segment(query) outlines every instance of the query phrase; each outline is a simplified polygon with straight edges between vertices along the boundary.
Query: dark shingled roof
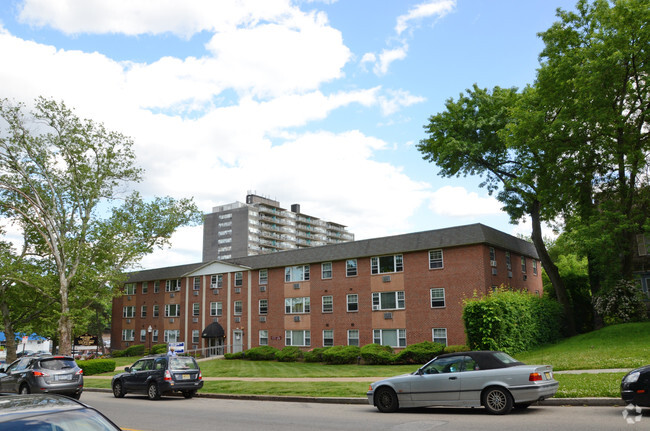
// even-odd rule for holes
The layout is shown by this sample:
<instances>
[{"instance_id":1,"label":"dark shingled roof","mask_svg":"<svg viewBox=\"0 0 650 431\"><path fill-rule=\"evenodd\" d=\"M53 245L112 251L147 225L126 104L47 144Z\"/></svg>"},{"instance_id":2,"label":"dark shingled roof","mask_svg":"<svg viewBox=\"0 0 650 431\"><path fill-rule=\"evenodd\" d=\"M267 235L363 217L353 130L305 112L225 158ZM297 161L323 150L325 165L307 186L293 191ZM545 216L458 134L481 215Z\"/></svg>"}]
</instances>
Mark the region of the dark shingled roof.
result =
<instances>
[{"instance_id":1,"label":"dark shingled roof","mask_svg":"<svg viewBox=\"0 0 650 431\"><path fill-rule=\"evenodd\" d=\"M248 267L254 269L280 267L375 256L478 244L485 244L510 251L525 256L538 259L538 255L533 244L482 224L472 224L461 226L420 232L307 248L279 252L268 254L228 259L222 262ZM197 263L135 272L131 273L127 282L136 282L179 278L192 273L211 262Z\"/></svg>"}]
</instances>

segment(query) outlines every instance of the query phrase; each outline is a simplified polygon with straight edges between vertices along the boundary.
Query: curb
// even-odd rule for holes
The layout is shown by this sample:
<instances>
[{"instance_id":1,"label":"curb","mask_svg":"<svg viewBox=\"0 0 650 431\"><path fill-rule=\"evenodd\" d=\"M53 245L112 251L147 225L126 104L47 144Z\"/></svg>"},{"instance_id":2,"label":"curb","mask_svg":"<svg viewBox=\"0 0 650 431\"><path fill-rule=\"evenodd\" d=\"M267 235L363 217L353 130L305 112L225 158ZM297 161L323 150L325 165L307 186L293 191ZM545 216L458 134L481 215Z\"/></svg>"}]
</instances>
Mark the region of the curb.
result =
<instances>
[{"instance_id":1,"label":"curb","mask_svg":"<svg viewBox=\"0 0 650 431\"><path fill-rule=\"evenodd\" d=\"M355 397L341 398L343 397L313 397L291 396L257 395L228 394L206 393L198 393L195 397L218 399L244 400L267 401L297 402L306 403L343 404L369 405L367 398ZM621 399L615 398L550 398L532 405L545 406L601 406L606 407L617 406L624 407L625 403ZM95 392L112 393L111 389L95 388L84 388L84 391L91 392Z\"/></svg>"}]
</instances>

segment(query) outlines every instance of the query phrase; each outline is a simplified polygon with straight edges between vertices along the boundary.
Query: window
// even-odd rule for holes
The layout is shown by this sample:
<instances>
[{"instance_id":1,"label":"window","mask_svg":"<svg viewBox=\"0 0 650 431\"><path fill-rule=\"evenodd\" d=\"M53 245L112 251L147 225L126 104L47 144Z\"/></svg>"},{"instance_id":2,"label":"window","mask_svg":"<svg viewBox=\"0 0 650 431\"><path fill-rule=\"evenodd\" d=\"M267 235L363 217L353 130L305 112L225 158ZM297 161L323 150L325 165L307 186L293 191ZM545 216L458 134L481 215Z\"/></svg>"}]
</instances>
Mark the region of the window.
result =
<instances>
[{"instance_id":1,"label":"window","mask_svg":"<svg viewBox=\"0 0 650 431\"><path fill-rule=\"evenodd\" d=\"M178 304L165 304L165 317L179 317L180 315L180 305Z\"/></svg>"},{"instance_id":2,"label":"window","mask_svg":"<svg viewBox=\"0 0 650 431\"><path fill-rule=\"evenodd\" d=\"M243 301L234 301L234 315L241 315L243 311Z\"/></svg>"},{"instance_id":3,"label":"window","mask_svg":"<svg viewBox=\"0 0 650 431\"><path fill-rule=\"evenodd\" d=\"M147 307L146 305L142 305L141 308L141 317L144 318L146 317L147 313Z\"/></svg>"},{"instance_id":4,"label":"window","mask_svg":"<svg viewBox=\"0 0 650 431\"><path fill-rule=\"evenodd\" d=\"M346 277L358 276L357 275L357 260L355 259L348 259L346 262Z\"/></svg>"},{"instance_id":5,"label":"window","mask_svg":"<svg viewBox=\"0 0 650 431\"><path fill-rule=\"evenodd\" d=\"M262 346L268 345L268 330L260 330L259 333L259 345Z\"/></svg>"},{"instance_id":6,"label":"window","mask_svg":"<svg viewBox=\"0 0 650 431\"><path fill-rule=\"evenodd\" d=\"M179 279L174 279L176 280L166 280L165 291L167 292L171 292L180 291L180 286L181 284Z\"/></svg>"},{"instance_id":7,"label":"window","mask_svg":"<svg viewBox=\"0 0 650 431\"><path fill-rule=\"evenodd\" d=\"M135 283L129 283L125 284L125 294L128 295L135 295L136 293L136 287Z\"/></svg>"},{"instance_id":8,"label":"window","mask_svg":"<svg viewBox=\"0 0 650 431\"><path fill-rule=\"evenodd\" d=\"M347 297L347 311L350 312L357 312L358 310L358 295L356 294L348 294Z\"/></svg>"},{"instance_id":9,"label":"window","mask_svg":"<svg viewBox=\"0 0 650 431\"><path fill-rule=\"evenodd\" d=\"M324 279L331 279L332 277L332 264L331 262L321 263L321 278Z\"/></svg>"},{"instance_id":10,"label":"window","mask_svg":"<svg viewBox=\"0 0 650 431\"><path fill-rule=\"evenodd\" d=\"M289 314L310 313L310 297L300 297L296 298L285 298L285 313Z\"/></svg>"},{"instance_id":11,"label":"window","mask_svg":"<svg viewBox=\"0 0 650 431\"><path fill-rule=\"evenodd\" d=\"M285 267L285 282L291 282L306 281L310 279L309 265L300 266Z\"/></svg>"},{"instance_id":12,"label":"window","mask_svg":"<svg viewBox=\"0 0 650 431\"><path fill-rule=\"evenodd\" d=\"M429 269L438 269L443 268L443 251L441 250L432 250L430 251L429 252Z\"/></svg>"},{"instance_id":13,"label":"window","mask_svg":"<svg viewBox=\"0 0 650 431\"><path fill-rule=\"evenodd\" d=\"M532 261L533 273L535 275L537 275L537 260L533 259Z\"/></svg>"},{"instance_id":14,"label":"window","mask_svg":"<svg viewBox=\"0 0 650 431\"><path fill-rule=\"evenodd\" d=\"M267 284L268 282L268 269L260 269L259 272L259 284Z\"/></svg>"},{"instance_id":15,"label":"window","mask_svg":"<svg viewBox=\"0 0 650 431\"><path fill-rule=\"evenodd\" d=\"M432 341L447 346L447 329L445 328L433 328L432 331Z\"/></svg>"},{"instance_id":16,"label":"window","mask_svg":"<svg viewBox=\"0 0 650 431\"><path fill-rule=\"evenodd\" d=\"M521 258L521 267L522 273L526 273L526 259L523 255Z\"/></svg>"},{"instance_id":17,"label":"window","mask_svg":"<svg viewBox=\"0 0 650 431\"><path fill-rule=\"evenodd\" d=\"M285 346L311 346L310 331L308 330L295 330L291 331L285 331Z\"/></svg>"},{"instance_id":18,"label":"window","mask_svg":"<svg viewBox=\"0 0 650 431\"><path fill-rule=\"evenodd\" d=\"M154 329L152 333L152 343L154 343L158 342L159 332L157 329Z\"/></svg>"},{"instance_id":19,"label":"window","mask_svg":"<svg viewBox=\"0 0 650 431\"><path fill-rule=\"evenodd\" d=\"M159 305L153 305L152 312L152 316L155 317L159 317Z\"/></svg>"},{"instance_id":20,"label":"window","mask_svg":"<svg viewBox=\"0 0 650 431\"><path fill-rule=\"evenodd\" d=\"M126 318L133 318L135 314L135 306L126 306L124 307L123 308L123 317Z\"/></svg>"},{"instance_id":21,"label":"window","mask_svg":"<svg viewBox=\"0 0 650 431\"><path fill-rule=\"evenodd\" d=\"M222 316L222 302L211 302L210 307L210 316Z\"/></svg>"},{"instance_id":22,"label":"window","mask_svg":"<svg viewBox=\"0 0 650 431\"><path fill-rule=\"evenodd\" d=\"M160 283L159 281L155 281L154 284L154 293L158 293L160 289Z\"/></svg>"},{"instance_id":23,"label":"window","mask_svg":"<svg viewBox=\"0 0 650 431\"><path fill-rule=\"evenodd\" d=\"M179 342L180 338L180 330L164 330L164 342L167 343L174 343Z\"/></svg>"},{"instance_id":24,"label":"window","mask_svg":"<svg viewBox=\"0 0 650 431\"><path fill-rule=\"evenodd\" d=\"M243 285L243 272L237 272L236 271L235 276L234 286L239 287Z\"/></svg>"},{"instance_id":25,"label":"window","mask_svg":"<svg viewBox=\"0 0 650 431\"><path fill-rule=\"evenodd\" d=\"M348 345L353 346L359 346L359 330L353 329L355 330L348 330L347 333L347 340Z\"/></svg>"},{"instance_id":26,"label":"window","mask_svg":"<svg viewBox=\"0 0 650 431\"><path fill-rule=\"evenodd\" d=\"M259 302L259 314L264 314L264 315L268 313L268 299L260 299Z\"/></svg>"},{"instance_id":27,"label":"window","mask_svg":"<svg viewBox=\"0 0 650 431\"><path fill-rule=\"evenodd\" d=\"M146 329L141 329L140 334L140 340L141 342L145 342L146 340Z\"/></svg>"},{"instance_id":28,"label":"window","mask_svg":"<svg viewBox=\"0 0 650 431\"><path fill-rule=\"evenodd\" d=\"M323 346L326 347L330 347L334 346L334 337L333 330L323 330Z\"/></svg>"},{"instance_id":29,"label":"window","mask_svg":"<svg viewBox=\"0 0 650 431\"><path fill-rule=\"evenodd\" d=\"M511 262L511 255L509 251L506 251L505 254L506 260L506 264L507 270L511 270L512 269Z\"/></svg>"},{"instance_id":30,"label":"window","mask_svg":"<svg viewBox=\"0 0 650 431\"><path fill-rule=\"evenodd\" d=\"M147 294L148 292L148 281L147 283L146 281L142 283L142 294Z\"/></svg>"},{"instance_id":31,"label":"window","mask_svg":"<svg viewBox=\"0 0 650 431\"><path fill-rule=\"evenodd\" d=\"M496 256L495 249L492 247L490 247L489 250L490 259L491 263L492 266L496 266Z\"/></svg>"},{"instance_id":32,"label":"window","mask_svg":"<svg viewBox=\"0 0 650 431\"><path fill-rule=\"evenodd\" d=\"M329 296L322 296L322 312L325 313L332 313L333 311L333 296L327 295Z\"/></svg>"},{"instance_id":33,"label":"window","mask_svg":"<svg viewBox=\"0 0 650 431\"><path fill-rule=\"evenodd\" d=\"M376 310L405 309L405 296L404 291L397 291L395 292L372 292L372 309Z\"/></svg>"},{"instance_id":34,"label":"window","mask_svg":"<svg viewBox=\"0 0 650 431\"><path fill-rule=\"evenodd\" d=\"M122 341L134 341L134 329L123 329L122 332Z\"/></svg>"},{"instance_id":35,"label":"window","mask_svg":"<svg viewBox=\"0 0 650 431\"><path fill-rule=\"evenodd\" d=\"M432 308L436 308L445 307L445 293L444 288L433 288L430 290L431 302L431 306Z\"/></svg>"},{"instance_id":36,"label":"window","mask_svg":"<svg viewBox=\"0 0 650 431\"><path fill-rule=\"evenodd\" d=\"M211 276L211 288L221 288L223 284L223 275L221 274L216 274Z\"/></svg>"},{"instance_id":37,"label":"window","mask_svg":"<svg viewBox=\"0 0 650 431\"><path fill-rule=\"evenodd\" d=\"M197 344L199 343L200 339L199 330L192 330L192 343Z\"/></svg>"},{"instance_id":38,"label":"window","mask_svg":"<svg viewBox=\"0 0 650 431\"><path fill-rule=\"evenodd\" d=\"M193 290L200 290L201 282L201 278L199 277L194 277L193 282Z\"/></svg>"},{"instance_id":39,"label":"window","mask_svg":"<svg viewBox=\"0 0 650 431\"><path fill-rule=\"evenodd\" d=\"M371 274L379 274L388 273L399 272L403 271L403 256L401 254L397 255L376 257L371 257Z\"/></svg>"},{"instance_id":40,"label":"window","mask_svg":"<svg viewBox=\"0 0 650 431\"><path fill-rule=\"evenodd\" d=\"M200 314L200 303L193 303L193 308L192 315L195 316L199 316Z\"/></svg>"},{"instance_id":41,"label":"window","mask_svg":"<svg viewBox=\"0 0 650 431\"><path fill-rule=\"evenodd\" d=\"M378 329L373 331L373 342L377 344L385 345L390 346L396 348L406 347L406 329Z\"/></svg>"}]
</instances>

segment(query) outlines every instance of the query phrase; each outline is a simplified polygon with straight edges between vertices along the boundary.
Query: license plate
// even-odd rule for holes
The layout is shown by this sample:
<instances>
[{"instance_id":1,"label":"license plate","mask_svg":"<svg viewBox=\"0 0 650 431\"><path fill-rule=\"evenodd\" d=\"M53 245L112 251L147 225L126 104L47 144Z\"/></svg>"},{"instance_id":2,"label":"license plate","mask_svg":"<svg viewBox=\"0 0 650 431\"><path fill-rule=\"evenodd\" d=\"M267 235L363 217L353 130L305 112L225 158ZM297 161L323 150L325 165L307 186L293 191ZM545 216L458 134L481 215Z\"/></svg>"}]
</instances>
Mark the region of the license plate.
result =
<instances>
[{"instance_id":1,"label":"license plate","mask_svg":"<svg viewBox=\"0 0 650 431\"><path fill-rule=\"evenodd\" d=\"M552 377L550 372L545 372L545 376L547 380L550 380Z\"/></svg>"},{"instance_id":2,"label":"license plate","mask_svg":"<svg viewBox=\"0 0 650 431\"><path fill-rule=\"evenodd\" d=\"M68 381L72 379L72 376L70 375L55 375L55 380L64 381Z\"/></svg>"},{"instance_id":3,"label":"license plate","mask_svg":"<svg viewBox=\"0 0 650 431\"><path fill-rule=\"evenodd\" d=\"M182 374L181 378L182 380L191 379L191 375L189 374Z\"/></svg>"}]
</instances>

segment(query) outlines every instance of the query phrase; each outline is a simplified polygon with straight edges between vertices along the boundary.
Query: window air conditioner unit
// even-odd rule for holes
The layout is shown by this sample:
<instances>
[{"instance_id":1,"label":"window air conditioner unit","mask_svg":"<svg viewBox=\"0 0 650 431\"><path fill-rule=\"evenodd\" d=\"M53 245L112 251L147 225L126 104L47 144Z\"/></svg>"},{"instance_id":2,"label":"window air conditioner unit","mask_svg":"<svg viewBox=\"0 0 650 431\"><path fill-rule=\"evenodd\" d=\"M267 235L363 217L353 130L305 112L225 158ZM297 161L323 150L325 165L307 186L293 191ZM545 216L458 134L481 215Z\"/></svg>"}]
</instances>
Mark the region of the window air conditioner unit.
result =
<instances>
[{"instance_id":1,"label":"window air conditioner unit","mask_svg":"<svg viewBox=\"0 0 650 431\"><path fill-rule=\"evenodd\" d=\"M213 323L214 322L218 323L219 322L219 318L218 317L214 317L213 319Z\"/></svg>"},{"instance_id":2,"label":"window air conditioner unit","mask_svg":"<svg viewBox=\"0 0 650 431\"><path fill-rule=\"evenodd\" d=\"M219 293L219 289L214 289L213 292L214 295L218 295Z\"/></svg>"},{"instance_id":3,"label":"window air conditioner unit","mask_svg":"<svg viewBox=\"0 0 650 431\"><path fill-rule=\"evenodd\" d=\"M211 283L210 288L213 289L217 288L217 285L216 284L212 284Z\"/></svg>"},{"instance_id":4,"label":"window air conditioner unit","mask_svg":"<svg viewBox=\"0 0 650 431\"><path fill-rule=\"evenodd\" d=\"M508 271L508 277L511 278L513 277L513 275L511 271Z\"/></svg>"},{"instance_id":5,"label":"window air conditioner unit","mask_svg":"<svg viewBox=\"0 0 650 431\"><path fill-rule=\"evenodd\" d=\"M391 277L390 275L386 275L382 277L382 280L384 283L389 282L391 281Z\"/></svg>"},{"instance_id":6,"label":"window air conditioner unit","mask_svg":"<svg viewBox=\"0 0 650 431\"><path fill-rule=\"evenodd\" d=\"M174 293L170 293L170 297L173 298L175 297L175 294Z\"/></svg>"},{"instance_id":7,"label":"window air conditioner unit","mask_svg":"<svg viewBox=\"0 0 650 431\"><path fill-rule=\"evenodd\" d=\"M266 316L260 316L259 319L260 322L266 322Z\"/></svg>"},{"instance_id":8,"label":"window air conditioner unit","mask_svg":"<svg viewBox=\"0 0 650 431\"><path fill-rule=\"evenodd\" d=\"M126 322L127 323L131 323L131 319L127 319Z\"/></svg>"},{"instance_id":9,"label":"window air conditioner unit","mask_svg":"<svg viewBox=\"0 0 650 431\"><path fill-rule=\"evenodd\" d=\"M265 285L261 285L259 288L260 292L264 292L266 291L266 287Z\"/></svg>"},{"instance_id":10,"label":"window air conditioner unit","mask_svg":"<svg viewBox=\"0 0 650 431\"><path fill-rule=\"evenodd\" d=\"M492 268L492 275L497 275L497 268Z\"/></svg>"},{"instance_id":11,"label":"window air conditioner unit","mask_svg":"<svg viewBox=\"0 0 650 431\"><path fill-rule=\"evenodd\" d=\"M193 294L195 296L199 296L199 292L198 291L194 291Z\"/></svg>"},{"instance_id":12,"label":"window air conditioner unit","mask_svg":"<svg viewBox=\"0 0 650 431\"><path fill-rule=\"evenodd\" d=\"M379 310L379 305L373 305L372 308L374 310Z\"/></svg>"},{"instance_id":13,"label":"window air conditioner unit","mask_svg":"<svg viewBox=\"0 0 650 431\"><path fill-rule=\"evenodd\" d=\"M241 288L235 288L235 292L236 294L241 293Z\"/></svg>"},{"instance_id":14,"label":"window air conditioner unit","mask_svg":"<svg viewBox=\"0 0 650 431\"><path fill-rule=\"evenodd\" d=\"M294 322L299 322L300 320L300 316L294 316Z\"/></svg>"},{"instance_id":15,"label":"window air conditioner unit","mask_svg":"<svg viewBox=\"0 0 650 431\"><path fill-rule=\"evenodd\" d=\"M169 323L174 323L174 318L170 318L169 321Z\"/></svg>"},{"instance_id":16,"label":"window air conditioner unit","mask_svg":"<svg viewBox=\"0 0 650 431\"><path fill-rule=\"evenodd\" d=\"M193 323L198 323L198 317L194 317L193 319Z\"/></svg>"},{"instance_id":17,"label":"window air conditioner unit","mask_svg":"<svg viewBox=\"0 0 650 431\"><path fill-rule=\"evenodd\" d=\"M127 295L127 300L130 301L131 301L132 297L129 295L128 297Z\"/></svg>"},{"instance_id":18,"label":"window air conditioner unit","mask_svg":"<svg viewBox=\"0 0 650 431\"><path fill-rule=\"evenodd\" d=\"M492 267L496 267L497 265L496 261L492 260L491 259L490 264Z\"/></svg>"},{"instance_id":19,"label":"window air conditioner unit","mask_svg":"<svg viewBox=\"0 0 650 431\"><path fill-rule=\"evenodd\" d=\"M527 280L527 276L525 273L523 276L523 280L526 281Z\"/></svg>"},{"instance_id":20,"label":"window air conditioner unit","mask_svg":"<svg viewBox=\"0 0 650 431\"><path fill-rule=\"evenodd\" d=\"M293 286L294 289L298 289L300 288L300 284L298 283L294 283Z\"/></svg>"},{"instance_id":21,"label":"window air conditioner unit","mask_svg":"<svg viewBox=\"0 0 650 431\"><path fill-rule=\"evenodd\" d=\"M391 312L387 312L385 313L384 314L384 319L392 319L393 317L393 313Z\"/></svg>"},{"instance_id":22,"label":"window air conditioner unit","mask_svg":"<svg viewBox=\"0 0 650 431\"><path fill-rule=\"evenodd\" d=\"M240 323L241 319L240 317L235 317L235 323Z\"/></svg>"}]
</instances>

